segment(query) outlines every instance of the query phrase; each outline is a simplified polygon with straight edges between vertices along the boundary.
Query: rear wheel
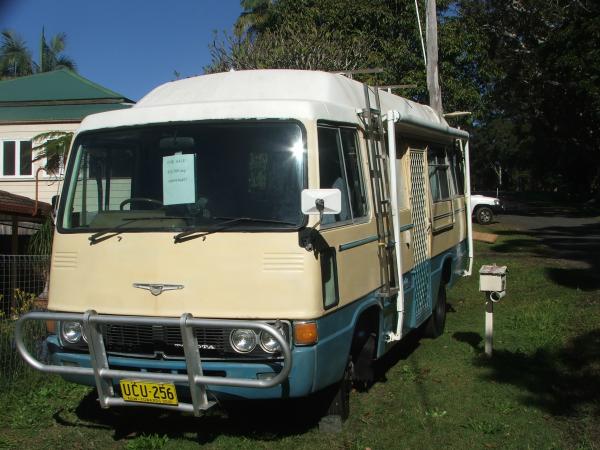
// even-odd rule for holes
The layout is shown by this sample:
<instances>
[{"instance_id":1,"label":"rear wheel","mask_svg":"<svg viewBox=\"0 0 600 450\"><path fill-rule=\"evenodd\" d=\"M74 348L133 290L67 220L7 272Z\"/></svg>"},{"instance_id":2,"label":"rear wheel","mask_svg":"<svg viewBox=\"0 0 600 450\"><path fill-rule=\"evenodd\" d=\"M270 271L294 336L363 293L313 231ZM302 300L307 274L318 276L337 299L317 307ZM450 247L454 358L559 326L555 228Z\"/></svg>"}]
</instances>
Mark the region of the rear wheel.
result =
<instances>
[{"instance_id":1,"label":"rear wheel","mask_svg":"<svg viewBox=\"0 0 600 450\"><path fill-rule=\"evenodd\" d=\"M445 329L446 313L446 291L444 282L440 280L440 286L438 292L437 300L431 316L426 323L424 331L425 336L431 338L436 338L442 335Z\"/></svg>"}]
</instances>

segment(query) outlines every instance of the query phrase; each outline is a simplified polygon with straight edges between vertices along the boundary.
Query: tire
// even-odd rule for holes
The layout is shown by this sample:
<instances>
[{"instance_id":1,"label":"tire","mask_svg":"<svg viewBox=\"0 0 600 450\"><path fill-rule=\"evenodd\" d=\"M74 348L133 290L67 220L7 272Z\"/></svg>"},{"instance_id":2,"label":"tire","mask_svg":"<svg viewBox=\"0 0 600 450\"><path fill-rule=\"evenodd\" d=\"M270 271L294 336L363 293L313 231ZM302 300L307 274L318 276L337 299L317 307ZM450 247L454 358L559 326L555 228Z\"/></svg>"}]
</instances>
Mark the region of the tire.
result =
<instances>
[{"instance_id":1,"label":"tire","mask_svg":"<svg viewBox=\"0 0 600 450\"><path fill-rule=\"evenodd\" d=\"M486 225L491 223L494 217L493 212L490 207L480 207L476 210L475 215L475 217L477 222L482 225Z\"/></svg>"},{"instance_id":2,"label":"tire","mask_svg":"<svg viewBox=\"0 0 600 450\"><path fill-rule=\"evenodd\" d=\"M367 391L371 387L375 381L376 376L375 371L376 339L375 333L370 333L357 351L353 352L352 358L353 366L353 377L352 379L354 387L361 392Z\"/></svg>"},{"instance_id":3,"label":"tire","mask_svg":"<svg viewBox=\"0 0 600 450\"><path fill-rule=\"evenodd\" d=\"M352 377L353 369L352 360L349 360L344 371L344 375L340 381L322 392L323 400L326 402L327 408L319 422L319 430L326 432L340 432L342 424L350 415L350 392L352 388Z\"/></svg>"},{"instance_id":4,"label":"tire","mask_svg":"<svg viewBox=\"0 0 600 450\"><path fill-rule=\"evenodd\" d=\"M444 282L440 280L440 286L438 292L437 300L431 316L426 323L424 330L425 337L432 338L436 338L442 335L445 329L446 313L446 291Z\"/></svg>"}]
</instances>

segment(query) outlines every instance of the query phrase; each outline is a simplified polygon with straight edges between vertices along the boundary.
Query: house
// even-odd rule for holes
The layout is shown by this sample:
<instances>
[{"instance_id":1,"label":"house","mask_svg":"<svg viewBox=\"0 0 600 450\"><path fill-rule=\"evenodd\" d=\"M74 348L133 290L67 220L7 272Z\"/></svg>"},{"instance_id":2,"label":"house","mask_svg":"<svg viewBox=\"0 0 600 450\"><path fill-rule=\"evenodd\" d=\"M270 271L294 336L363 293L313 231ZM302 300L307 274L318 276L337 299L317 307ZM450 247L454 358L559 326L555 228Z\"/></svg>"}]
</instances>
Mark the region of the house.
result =
<instances>
[{"instance_id":1,"label":"house","mask_svg":"<svg viewBox=\"0 0 600 450\"><path fill-rule=\"evenodd\" d=\"M97 84L67 69L60 70L7 80L0 81L0 190L15 195L25 197L45 203L50 203L53 196L58 193L60 177L43 171L44 161L33 162L32 138L40 134L55 131L74 132L83 118L89 114L131 107L134 102L124 96ZM0 203L0 235L12 235L15 222L15 215L6 215ZM38 213L32 211L32 215L22 214L17 217L19 225L18 235L31 234L36 226L27 225L23 222L35 222L40 220L32 216ZM0 254L7 249L1 248ZM0 196L1 203L4 197Z\"/></svg>"}]
</instances>

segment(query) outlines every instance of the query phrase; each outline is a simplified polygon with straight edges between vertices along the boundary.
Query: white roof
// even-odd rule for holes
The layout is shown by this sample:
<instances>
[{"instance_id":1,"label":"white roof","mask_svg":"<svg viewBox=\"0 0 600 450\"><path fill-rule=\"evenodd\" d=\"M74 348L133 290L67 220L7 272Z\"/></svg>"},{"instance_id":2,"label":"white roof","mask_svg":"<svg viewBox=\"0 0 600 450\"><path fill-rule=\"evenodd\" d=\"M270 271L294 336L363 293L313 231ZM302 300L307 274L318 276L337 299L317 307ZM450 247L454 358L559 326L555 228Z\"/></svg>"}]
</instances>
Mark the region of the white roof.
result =
<instances>
[{"instance_id":1,"label":"white roof","mask_svg":"<svg viewBox=\"0 0 600 450\"><path fill-rule=\"evenodd\" d=\"M258 119L273 118L311 120L326 120L358 123L357 110L365 107L363 84L341 75L315 71L285 70L253 70L249 71L236 71L205 75L166 83L154 89L130 109L96 114L86 117L81 125L80 131L94 129L156 123L222 119ZM431 108L385 92L380 92L382 113L395 109L402 117L412 122L425 123L441 129L448 128L446 122L438 117ZM376 104L371 96L371 108Z\"/></svg>"}]
</instances>

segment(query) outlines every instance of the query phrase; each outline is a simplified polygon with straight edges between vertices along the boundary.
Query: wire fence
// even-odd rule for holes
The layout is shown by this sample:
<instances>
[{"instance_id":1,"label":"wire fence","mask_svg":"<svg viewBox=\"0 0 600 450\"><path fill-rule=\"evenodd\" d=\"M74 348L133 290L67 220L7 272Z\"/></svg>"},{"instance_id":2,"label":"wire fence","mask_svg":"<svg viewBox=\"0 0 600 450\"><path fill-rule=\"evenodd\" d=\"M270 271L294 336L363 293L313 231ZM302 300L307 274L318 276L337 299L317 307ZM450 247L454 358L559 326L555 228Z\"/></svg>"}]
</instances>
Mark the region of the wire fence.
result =
<instances>
[{"instance_id":1,"label":"wire fence","mask_svg":"<svg viewBox=\"0 0 600 450\"><path fill-rule=\"evenodd\" d=\"M14 381L23 377L33 370L28 367L16 350L14 339L14 329L16 320L24 313L35 310L45 310L47 305L47 283L49 272L49 257L40 255L0 255L0 388L6 388ZM28 348L41 360L45 359L45 352L44 339L46 335L46 329L45 324L39 321L29 321L25 326L25 341Z\"/></svg>"}]
</instances>

